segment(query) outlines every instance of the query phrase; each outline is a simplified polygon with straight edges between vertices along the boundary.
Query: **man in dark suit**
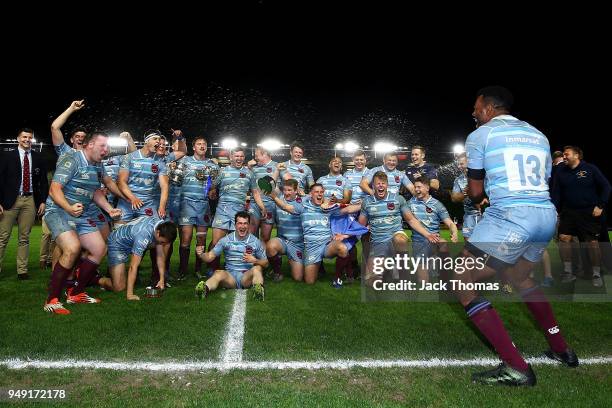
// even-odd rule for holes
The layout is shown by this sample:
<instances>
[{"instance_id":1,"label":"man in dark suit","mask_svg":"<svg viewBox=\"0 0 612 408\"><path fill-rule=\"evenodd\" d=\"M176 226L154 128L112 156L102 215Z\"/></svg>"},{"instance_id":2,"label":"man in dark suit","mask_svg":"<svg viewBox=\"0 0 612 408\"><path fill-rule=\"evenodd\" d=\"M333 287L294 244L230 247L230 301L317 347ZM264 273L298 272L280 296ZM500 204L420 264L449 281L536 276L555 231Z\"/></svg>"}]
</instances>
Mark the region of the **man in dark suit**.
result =
<instances>
[{"instance_id":1,"label":"man in dark suit","mask_svg":"<svg viewBox=\"0 0 612 408\"><path fill-rule=\"evenodd\" d=\"M18 222L17 277L22 280L28 279L29 234L37 216L42 216L45 209L45 202L48 192L47 170L42 157L32 150L33 131L24 127L17 136L18 145L17 149L3 153L0 157L0 273L6 247L9 241L14 223Z\"/></svg>"}]
</instances>

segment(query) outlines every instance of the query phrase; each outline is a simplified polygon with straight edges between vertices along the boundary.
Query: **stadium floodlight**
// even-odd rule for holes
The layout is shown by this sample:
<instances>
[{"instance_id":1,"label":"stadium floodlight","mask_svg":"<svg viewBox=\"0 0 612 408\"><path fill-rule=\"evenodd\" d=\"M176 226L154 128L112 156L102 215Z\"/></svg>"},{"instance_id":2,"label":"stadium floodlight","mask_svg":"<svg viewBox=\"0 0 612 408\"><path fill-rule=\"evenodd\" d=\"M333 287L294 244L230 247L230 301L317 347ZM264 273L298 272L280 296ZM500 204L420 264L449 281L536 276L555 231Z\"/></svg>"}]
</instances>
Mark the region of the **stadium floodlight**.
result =
<instances>
[{"instance_id":1,"label":"stadium floodlight","mask_svg":"<svg viewBox=\"0 0 612 408\"><path fill-rule=\"evenodd\" d=\"M344 143L344 150L349 153L351 153L359 149L359 145L356 143L352 141L348 141Z\"/></svg>"},{"instance_id":2,"label":"stadium floodlight","mask_svg":"<svg viewBox=\"0 0 612 408\"><path fill-rule=\"evenodd\" d=\"M111 147L120 147L127 146L129 142L125 139L119 137L113 136L112 136L108 138L108 146Z\"/></svg>"},{"instance_id":3,"label":"stadium floodlight","mask_svg":"<svg viewBox=\"0 0 612 408\"><path fill-rule=\"evenodd\" d=\"M217 142L213 142L212 145L214 146L218 146L218 143Z\"/></svg>"},{"instance_id":4,"label":"stadium floodlight","mask_svg":"<svg viewBox=\"0 0 612 408\"><path fill-rule=\"evenodd\" d=\"M37 143L36 139L34 138L32 138L31 142L33 143Z\"/></svg>"},{"instance_id":5,"label":"stadium floodlight","mask_svg":"<svg viewBox=\"0 0 612 408\"><path fill-rule=\"evenodd\" d=\"M233 138L227 138L223 140L221 144L224 149L232 150L238 146L238 142Z\"/></svg>"},{"instance_id":6,"label":"stadium floodlight","mask_svg":"<svg viewBox=\"0 0 612 408\"><path fill-rule=\"evenodd\" d=\"M274 151L278 150L282 147L284 146L279 140L273 139L267 139L263 141L258 145L269 151Z\"/></svg>"},{"instance_id":7,"label":"stadium floodlight","mask_svg":"<svg viewBox=\"0 0 612 408\"><path fill-rule=\"evenodd\" d=\"M397 146L392 144L388 142L378 142L374 144L374 148L375 152L380 153L388 153L397 150Z\"/></svg>"},{"instance_id":8,"label":"stadium floodlight","mask_svg":"<svg viewBox=\"0 0 612 408\"><path fill-rule=\"evenodd\" d=\"M453 153L458 155L459 154L464 153L465 151L464 145L460 144L455 144L453 147Z\"/></svg>"},{"instance_id":9,"label":"stadium floodlight","mask_svg":"<svg viewBox=\"0 0 612 408\"><path fill-rule=\"evenodd\" d=\"M336 144L335 148L336 150L340 150L344 148L344 145L341 143L337 143L339 144Z\"/></svg>"}]
</instances>

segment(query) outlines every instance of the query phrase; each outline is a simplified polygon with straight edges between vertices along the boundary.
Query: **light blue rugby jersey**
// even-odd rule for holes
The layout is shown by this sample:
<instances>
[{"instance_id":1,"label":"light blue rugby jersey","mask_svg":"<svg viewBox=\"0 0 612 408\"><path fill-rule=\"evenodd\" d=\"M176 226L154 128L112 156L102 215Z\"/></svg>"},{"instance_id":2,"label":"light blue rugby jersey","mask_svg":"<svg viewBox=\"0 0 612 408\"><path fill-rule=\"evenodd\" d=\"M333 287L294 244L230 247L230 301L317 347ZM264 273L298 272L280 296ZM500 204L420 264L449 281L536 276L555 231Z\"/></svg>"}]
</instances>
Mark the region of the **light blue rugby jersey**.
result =
<instances>
[{"instance_id":1,"label":"light blue rugby jersey","mask_svg":"<svg viewBox=\"0 0 612 408\"><path fill-rule=\"evenodd\" d=\"M376 243L381 243L389 241L395 232L403 231L403 215L410 211L405 199L400 194L388 192L386 196L382 199L369 195L365 197L362 203L362 209L360 214L365 216L370 226L371 238L371 242Z\"/></svg>"},{"instance_id":2,"label":"light blue rugby jersey","mask_svg":"<svg viewBox=\"0 0 612 408\"><path fill-rule=\"evenodd\" d=\"M292 201L288 201L283 197L279 197L280 200L294 207L295 214L290 213L277 206L276 209L276 215L277 235L290 241L298 243L302 246L304 239L302 221L300 214L303 212L303 206L299 197Z\"/></svg>"},{"instance_id":3,"label":"light blue rugby jersey","mask_svg":"<svg viewBox=\"0 0 612 408\"><path fill-rule=\"evenodd\" d=\"M184 176L181 188L182 198L191 201L203 201L208 200L208 180L201 181L196 178L196 170L202 170L207 167L219 170L219 166L213 161L207 158L203 160L198 160L193 156L187 156L180 160L184 167Z\"/></svg>"},{"instance_id":4,"label":"light blue rugby jersey","mask_svg":"<svg viewBox=\"0 0 612 408\"><path fill-rule=\"evenodd\" d=\"M99 189L104 170L101 163L89 163L82 151L72 151L64 154L60 157L52 180L62 185L64 196L70 204L81 203L86 210L93 201L93 197L96 190ZM46 209L60 208L49 195L46 202Z\"/></svg>"},{"instance_id":5,"label":"light blue rugby jersey","mask_svg":"<svg viewBox=\"0 0 612 408\"><path fill-rule=\"evenodd\" d=\"M358 171L354 168L349 170L344 173L344 176L349 180L351 188L352 188L351 203L355 203L360 200L362 200L368 195L359 187L362 179L365 176L370 172L366 166L363 171Z\"/></svg>"},{"instance_id":6,"label":"light blue rugby jersey","mask_svg":"<svg viewBox=\"0 0 612 408\"><path fill-rule=\"evenodd\" d=\"M141 149L124 156L120 166L120 171L129 171L128 186L133 194L138 198L144 201L154 199L159 196L160 192L159 181L159 175L167 175L165 162L159 159L159 156L153 155L146 157L141 154Z\"/></svg>"},{"instance_id":7,"label":"light blue rugby jersey","mask_svg":"<svg viewBox=\"0 0 612 408\"><path fill-rule=\"evenodd\" d=\"M155 217L141 216L119 227L112 232L109 238L109 245L124 249L126 253L130 250L132 254L142 257L149 245L155 242L154 236L155 228L165 221Z\"/></svg>"},{"instance_id":8,"label":"light blue rugby jersey","mask_svg":"<svg viewBox=\"0 0 612 408\"><path fill-rule=\"evenodd\" d=\"M548 139L539 131L529 124L510 115L500 115L481 126L469 135L466 142L466 152L468 159L468 168L476 170L484 169L486 173L485 180L485 190L492 207L510 207L521 206L554 207L550 199L548 181L551 173L552 163Z\"/></svg>"},{"instance_id":9,"label":"light blue rugby jersey","mask_svg":"<svg viewBox=\"0 0 612 408\"><path fill-rule=\"evenodd\" d=\"M300 164L296 164L289 160L283 163L286 165L287 170L281 171L279 176L283 181L283 176L288 171L292 178L298 181L298 187L305 191L310 184L314 183L314 179L312 171L310 167L302 162Z\"/></svg>"},{"instance_id":10,"label":"light blue rugby jersey","mask_svg":"<svg viewBox=\"0 0 612 408\"><path fill-rule=\"evenodd\" d=\"M344 190L351 190L352 188L349 179L341 174L337 175L328 174L319 178L316 182L323 185L324 189L324 197L328 199L334 195L336 199L340 200L344 199Z\"/></svg>"},{"instance_id":11,"label":"light blue rugby jersey","mask_svg":"<svg viewBox=\"0 0 612 408\"><path fill-rule=\"evenodd\" d=\"M455 193L462 193L464 192L468 182L466 174L462 173L461 175L455 178L452 192ZM472 202L470 198L466 196L463 201L464 211L464 215L478 215L481 213Z\"/></svg>"},{"instance_id":12,"label":"light blue rugby jersey","mask_svg":"<svg viewBox=\"0 0 612 408\"><path fill-rule=\"evenodd\" d=\"M176 153L174 151L164 156L155 155L155 159L163 162L166 166L166 171L169 172L168 164L172 162L177 161L176 157ZM169 183L169 202L173 198L180 199L181 195L181 186L179 186ZM161 195L161 189L159 189L157 197L159 198Z\"/></svg>"},{"instance_id":13,"label":"light blue rugby jersey","mask_svg":"<svg viewBox=\"0 0 612 408\"><path fill-rule=\"evenodd\" d=\"M439 233L440 229L440 223L450 217L448 212L444 205L438 200L431 196L426 200L421 200L416 197L412 197L408 203L410 210L413 214L423 225L430 233ZM421 241L425 240L425 237L413 230L412 241Z\"/></svg>"},{"instance_id":14,"label":"light blue rugby jersey","mask_svg":"<svg viewBox=\"0 0 612 408\"><path fill-rule=\"evenodd\" d=\"M254 173L244 165L242 168L238 169L230 165L222 168L218 177L215 181L214 186L218 188L219 204L233 203L244 204L246 203L246 197L248 192L257 188Z\"/></svg>"},{"instance_id":15,"label":"light blue rugby jersey","mask_svg":"<svg viewBox=\"0 0 612 408\"><path fill-rule=\"evenodd\" d=\"M255 176L255 180L256 182L260 179L266 176L272 177L278 163L272 160L271 159L268 163L262 166L258 165L253 166L251 170L252 170ZM261 197L263 202L274 202L269 196L262 194Z\"/></svg>"},{"instance_id":16,"label":"light blue rugby jersey","mask_svg":"<svg viewBox=\"0 0 612 408\"><path fill-rule=\"evenodd\" d=\"M319 206L314 205L308 197L302 201L301 217L304 237L304 242L308 245L327 244L332 238L331 226L329 218L332 216L340 215L340 209L337 207L330 211L324 210Z\"/></svg>"},{"instance_id":17,"label":"light blue rugby jersey","mask_svg":"<svg viewBox=\"0 0 612 408\"><path fill-rule=\"evenodd\" d=\"M244 254L247 253L254 255L258 259L266 259L265 250L260 240L250 233L243 240L239 239L236 232L232 232L224 237L217 243L213 249L214 255L219 256L223 253L225 254L225 269L232 272L243 272L252 268L253 264L242 261Z\"/></svg>"},{"instance_id":18,"label":"light blue rugby jersey","mask_svg":"<svg viewBox=\"0 0 612 408\"><path fill-rule=\"evenodd\" d=\"M392 171L388 170L384 165L370 169L369 171L365 176L368 182L371 186L374 175L376 172L381 171L387 174L388 178L388 185L387 190L392 193L398 193L401 186L403 186L407 188L413 184L409 179L405 172L398 170L397 168Z\"/></svg>"}]
</instances>

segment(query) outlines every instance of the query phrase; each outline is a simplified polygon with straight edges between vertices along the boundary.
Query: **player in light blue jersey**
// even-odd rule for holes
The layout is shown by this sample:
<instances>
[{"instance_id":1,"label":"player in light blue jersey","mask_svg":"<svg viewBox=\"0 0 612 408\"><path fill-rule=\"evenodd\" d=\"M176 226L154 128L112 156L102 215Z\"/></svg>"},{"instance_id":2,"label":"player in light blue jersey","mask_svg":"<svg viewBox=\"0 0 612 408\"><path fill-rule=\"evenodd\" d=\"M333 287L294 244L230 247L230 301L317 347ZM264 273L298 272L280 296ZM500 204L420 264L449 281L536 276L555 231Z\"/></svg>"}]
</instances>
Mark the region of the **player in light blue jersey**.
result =
<instances>
[{"instance_id":1,"label":"player in light blue jersey","mask_svg":"<svg viewBox=\"0 0 612 408\"><path fill-rule=\"evenodd\" d=\"M548 139L531 125L510 115L510 109L513 99L510 91L501 87L488 87L478 91L473 114L478 127L466 140L468 191L471 202L481 202L486 192L491 204L486 210L482 219L476 226L465 248L463 256L482 260L478 267L466 262L466 272L453 275L467 285L488 278L498 272L508 279L519 292L527 307L544 332L550 347L546 355L571 367L579 365L576 355L567 345L555 319L550 305L530 274L554 234L557 215L549 196L548 182L552 163ZM482 334L487 338L502 360L502 364L495 369L473 375L473 381L487 384L536 385L535 374L514 345L501 320L490 303L469 287L455 292L469 317Z\"/></svg>"},{"instance_id":2,"label":"player in light blue jersey","mask_svg":"<svg viewBox=\"0 0 612 408\"><path fill-rule=\"evenodd\" d=\"M262 200L266 209L266 216L264 219L259 208L255 203L251 203L248 211L251 216L251 233L260 237L265 246L270 239L272 230L274 223L276 206L273 200L268 196L262 195ZM260 146L255 149L255 159L248 162L248 166L254 173L256 181L264 177L268 176L272 178L276 181L275 177L275 173L278 163L272 160L269 152L264 148ZM257 232L261 226L261 235Z\"/></svg>"},{"instance_id":3,"label":"player in light blue jersey","mask_svg":"<svg viewBox=\"0 0 612 408\"><path fill-rule=\"evenodd\" d=\"M408 204L412 213L420 222L430 234L439 234L441 223L445 224L450 231L451 235L451 241L455 244L458 240L458 231L447 210L444 205L430 194L431 180L424 175L414 180L415 194L409 201ZM443 258L450 252L446 244L433 245L426 239L428 238L417 231L413 231L412 238L413 257L418 258L430 257L434 255L438 255ZM424 266L418 266L416 273L417 277L420 282L428 282L430 273ZM440 239L441 243L446 240Z\"/></svg>"},{"instance_id":4,"label":"player in light blue jersey","mask_svg":"<svg viewBox=\"0 0 612 408\"><path fill-rule=\"evenodd\" d=\"M245 211L239 211L235 216L234 221L236 228L232 233L223 237L211 251L204 252L204 246L196 246L197 255L202 257L203 261L210 263L223 253L226 261L224 270L215 270L213 276L207 280L200 281L196 287L196 294L205 298L220 285L225 288L238 289L253 287L254 297L264 301L264 284L263 271L268 265L264 247L260 240L249 232L250 224L250 215Z\"/></svg>"},{"instance_id":5,"label":"player in light blue jersey","mask_svg":"<svg viewBox=\"0 0 612 408\"><path fill-rule=\"evenodd\" d=\"M169 250L177 235L177 226L170 221L161 220L155 216L151 217L142 216L118 227L110 234L108 242L108 262L111 278L103 278L106 286L110 286L113 291L118 292L127 289L126 296L128 300L141 300L138 296L134 294L134 287L138 269L145 251L153 246L157 246L155 262L160 272L160 278L155 286L163 290L165 286L164 272L166 265L166 259L169 255ZM131 253L131 259L126 280L125 264Z\"/></svg>"},{"instance_id":6,"label":"player in light blue jersey","mask_svg":"<svg viewBox=\"0 0 612 408\"><path fill-rule=\"evenodd\" d=\"M120 215L119 210L113 209L100 189L100 181L103 176L102 159L107 153L107 135L96 132L85 138L82 150L64 155L58 164L49 192L44 218L62 254L60 258L53 268L47 301L43 309L50 313L65 314L69 313L58 300L66 279L71 270L75 265L83 247L88 251L87 257L81 259L79 266L80 272L79 283L68 296L68 303L99 303L98 299L92 298L85 293L84 289L94 275L98 266L106 252L106 244L94 221L82 217L83 212L93 200L102 208L113 215Z\"/></svg>"},{"instance_id":7,"label":"player in light blue jersey","mask_svg":"<svg viewBox=\"0 0 612 408\"><path fill-rule=\"evenodd\" d=\"M182 131L173 129L173 135L172 152L168 152L168 142L162 134L162 140L156 150L156 159L165 163L168 172L169 166L176 166L176 162L184 157L187 151L187 147L185 141ZM181 186L169 182L168 204L167 217L172 222L178 227L178 223L181 204ZM159 272L156 261L157 256L156 251L150 251L151 261L153 267L152 276L152 287L159 279ZM168 281L170 277L170 269L171 259L173 252L173 246L169 246L169 251L166 257L165 280ZM155 198L159 201L160 197Z\"/></svg>"},{"instance_id":8,"label":"player in light blue jersey","mask_svg":"<svg viewBox=\"0 0 612 408\"><path fill-rule=\"evenodd\" d=\"M292 178L298 180L298 195L304 196L306 191L314 184L314 178L311 168L302 161L304 153L304 148L303 144L295 140L290 147L290 151L291 159L285 162L278 163L277 169L279 172L277 180L281 180L281 182Z\"/></svg>"},{"instance_id":9,"label":"player in light blue jersey","mask_svg":"<svg viewBox=\"0 0 612 408\"><path fill-rule=\"evenodd\" d=\"M314 284L317 278L320 265L322 262L323 258L332 258L336 257L345 258L348 256L348 249L346 244L341 241L345 238L333 234L331 230L330 217L357 212L361 209L360 205L330 204L329 201L324 201L324 187L320 184L316 183L311 186L310 194L308 198L303 200L301 214L304 237L305 249L306 254L304 260L305 265L304 276L304 281L308 284ZM300 210L294 206L293 211L297 214Z\"/></svg>"},{"instance_id":10,"label":"player in light blue jersey","mask_svg":"<svg viewBox=\"0 0 612 408\"><path fill-rule=\"evenodd\" d=\"M181 242L179 250L180 262L178 280L183 280L187 276L191 242L193 237L193 227L196 227L196 246L205 246L208 228L211 224L211 213L209 199L209 194L212 183L211 177L207 174L211 171L220 171L219 165L212 159L206 158L207 142L203 136L197 136L192 143L194 155L183 158L180 162L183 168L183 177L181 187L181 207L179 221L181 232ZM202 270L202 262L200 257L196 256L195 265L195 275L201 278Z\"/></svg>"},{"instance_id":11,"label":"player in light blue jersey","mask_svg":"<svg viewBox=\"0 0 612 408\"><path fill-rule=\"evenodd\" d=\"M274 270L274 280L278 281L282 280L281 265L281 255L285 255L288 257L293 279L297 281L302 281L304 276L304 239L302 221L300 214L303 212L302 199L297 195L298 183L295 179L285 180L283 187L283 196L279 198L275 190L270 196L274 201L276 206L277 237L271 239L266 246L266 252L268 259L272 265Z\"/></svg>"},{"instance_id":12,"label":"player in light blue jersey","mask_svg":"<svg viewBox=\"0 0 612 408\"><path fill-rule=\"evenodd\" d=\"M360 185L362 178L368 174L369 170L366 165L367 163L366 153L361 150L356 150L353 155L354 168L345 172L344 175L349 181L352 189L351 198L351 204L359 204L368 196L362 189ZM362 253L365 259L369 252L370 234L368 233L361 236L362 249ZM352 266L354 270L359 270L359 265L357 259L357 249L354 245L349 252L349 257L353 264ZM359 214L355 214L355 219L359 219Z\"/></svg>"},{"instance_id":13,"label":"player in light blue jersey","mask_svg":"<svg viewBox=\"0 0 612 408\"><path fill-rule=\"evenodd\" d=\"M365 153L361 150L358 150L354 153L353 158L354 168L346 171L344 175L349 181L352 192L351 193L351 204L359 204L368 194L364 192L360 185L362 178L368 174L369 170L366 165L367 161Z\"/></svg>"},{"instance_id":14,"label":"player in light blue jersey","mask_svg":"<svg viewBox=\"0 0 612 408\"><path fill-rule=\"evenodd\" d=\"M163 219L166 215L169 191L169 183L165 163L155 156L156 150L162 142L161 132L156 131L147 131L145 137L145 143L142 148L125 156L121 164L118 185L126 199L119 199L119 207L122 211L122 218L117 224L127 222L142 215L151 216L156 214Z\"/></svg>"},{"instance_id":15,"label":"player in light blue jersey","mask_svg":"<svg viewBox=\"0 0 612 408\"><path fill-rule=\"evenodd\" d=\"M73 101L69 107L52 122L51 127L52 143L58 156L58 163L65 154L82 150L83 146L83 142L87 136L86 132L83 128L78 127L71 132L70 141L72 148L65 143L64 136L61 129L65 124L72 114L84 108L85 104L84 100ZM109 214L105 214L93 201L84 209L80 218L88 220L90 229L98 228L105 242L110 232L110 227L108 222ZM107 192L118 196L122 196L114 179L107 174L102 174L101 180ZM61 247L55 246L52 257L52 266L54 267L58 259L62 256ZM71 270L68 279L71 283L74 282L74 274ZM95 284L99 277L96 273L90 284ZM82 258L87 258L86 250L82 255ZM89 219L94 222L95 226L90 224ZM46 221L42 221L46 226ZM84 232L83 227L80 232ZM114 212L115 217L118 213Z\"/></svg>"},{"instance_id":16,"label":"player in light blue jersey","mask_svg":"<svg viewBox=\"0 0 612 408\"><path fill-rule=\"evenodd\" d=\"M321 177L316 181L324 187L324 198L334 203L338 202L342 204L347 204L351 202L352 192L352 187L350 182L346 177L342 175L342 159L339 157L333 157L329 162L330 174Z\"/></svg>"},{"instance_id":17,"label":"player in light blue jersey","mask_svg":"<svg viewBox=\"0 0 612 408\"><path fill-rule=\"evenodd\" d=\"M406 221L414 231L418 232L430 242L434 243L439 242L439 235L428 231L411 212L404 198L398 193L388 191L388 175L382 171L378 171L372 175L372 181L374 188L374 194L366 197L362 200L359 222L363 225L369 225L371 234L370 251L367 260L365 279L366 284L371 287L382 278L382 274L375 273L373 266L377 258L384 257L391 257L398 253L407 254L409 239L403 229L402 219Z\"/></svg>"},{"instance_id":18,"label":"player in light blue jersey","mask_svg":"<svg viewBox=\"0 0 612 408\"><path fill-rule=\"evenodd\" d=\"M84 108L85 104L84 100L73 101L69 107L52 122L51 127L52 143L58 156L58 160L65 154L83 149L83 141L87 134L85 130L79 127L73 130L71 134L70 140L72 148L65 143L63 134L61 129L65 124L72 114ZM89 207L84 210L84 216L95 221L97 227L100 231L105 241L110 233L110 229L106 215L92 202ZM117 195L121 195L115 179L106 173L105 176L101 179L106 189L110 194ZM57 259L61 255L58 250L54 255L54 264Z\"/></svg>"},{"instance_id":19,"label":"player in light blue jersey","mask_svg":"<svg viewBox=\"0 0 612 408\"><path fill-rule=\"evenodd\" d=\"M245 159L245 153L243 148L239 147L233 150L231 154L231 165L223 168L214 182L212 187L211 198L218 194L219 198L213 223L213 234L210 246L214 248L218 241L230 231L235 229L234 222L236 213L240 212L245 210L247 194L250 190L255 203L260 209L262 216L266 216L266 209L261 198L261 194L256 182L254 173L244 165ZM213 270L219 269L218 258L208 265Z\"/></svg>"},{"instance_id":20,"label":"player in light blue jersey","mask_svg":"<svg viewBox=\"0 0 612 408\"><path fill-rule=\"evenodd\" d=\"M383 160L384 165L371 169L362 179L360 185L362 190L369 195L373 195L374 191L371 185L374 174L379 171L382 171L388 175L388 191L397 194L402 186L408 189L412 195L414 192L414 188L413 184L409 179L406 173L397 169L398 160L396 152L385 153Z\"/></svg>"},{"instance_id":21,"label":"player in light blue jersey","mask_svg":"<svg viewBox=\"0 0 612 408\"><path fill-rule=\"evenodd\" d=\"M482 202L475 205L468 196L467 179L467 157L464 152L457 157L457 165L461 173L454 181L451 197L452 202L463 203L464 213L462 228L462 234L465 241L468 241L475 226L482 218L481 207L489 202L485 197Z\"/></svg>"}]
</instances>

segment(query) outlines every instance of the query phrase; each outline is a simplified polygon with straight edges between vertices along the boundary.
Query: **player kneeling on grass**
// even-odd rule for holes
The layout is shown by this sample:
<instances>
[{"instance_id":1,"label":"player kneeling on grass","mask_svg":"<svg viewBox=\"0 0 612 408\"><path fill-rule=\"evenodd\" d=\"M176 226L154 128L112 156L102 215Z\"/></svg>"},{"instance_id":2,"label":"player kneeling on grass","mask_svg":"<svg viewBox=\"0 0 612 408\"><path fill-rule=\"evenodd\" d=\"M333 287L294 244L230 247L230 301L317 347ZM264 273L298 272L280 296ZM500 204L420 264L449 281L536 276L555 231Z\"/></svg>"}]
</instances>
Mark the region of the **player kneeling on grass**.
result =
<instances>
[{"instance_id":1,"label":"player kneeling on grass","mask_svg":"<svg viewBox=\"0 0 612 408\"><path fill-rule=\"evenodd\" d=\"M245 211L240 211L234 216L235 231L225 236L208 252L204 252L204 246L196 246L196 253L203 261L209 263L224 253L226 266L226 270L215 270L211 278L199 282L196 287L196 294L201 297L206 298L210 292L216 290L219 285L225 288L234 289L241 289L253 286L254 297L264 301L264 288L263 269L268 266L265 250L260 240L249 232L250 222L250 215Z\"/></svg>"},{"instance_id":2,"label":"player kneeling on grass","mask_svg":"<svg viewBox=\"0 0 612 408\"><path fill-rule=\"evenodd\" d=\"M108 238L108 262L111 278L102 278L104 286L110 287L116 292L126 289L125 263L131 250L132 255L127 276L127 300L141 300L138 296L134 295L134 288L137 272L143 255L147 248L156 248L156 260L159 272L159 280L155 286L163 290L165 286L164 278L165 274L166 262L170 247L176 238L177 234L176 224L154 217L142 216L115 229Z\"/></svg>"},{"instance_id":3,"label":"player kneeling on grass","mask_svg":"<svg viewBox=\"0 0 612 408\"><path fill-rule=\"evenodd\" d=\"M298 182L294 179L290 179L285 181L283 188L283 198L278 197L276 191L272 191L270 196L274 201L277 206L276 212L277 236L269 240L266 246L266 251L270 262L274 270L274 280L278 281L282 279L281 268L281 256L285 255L288 257L293 279L297 281L303 281L304 275L304 239L301 216L300 215L303 211L302 200L297 196L298 190Z\"/></svg>"}]
</instances>

